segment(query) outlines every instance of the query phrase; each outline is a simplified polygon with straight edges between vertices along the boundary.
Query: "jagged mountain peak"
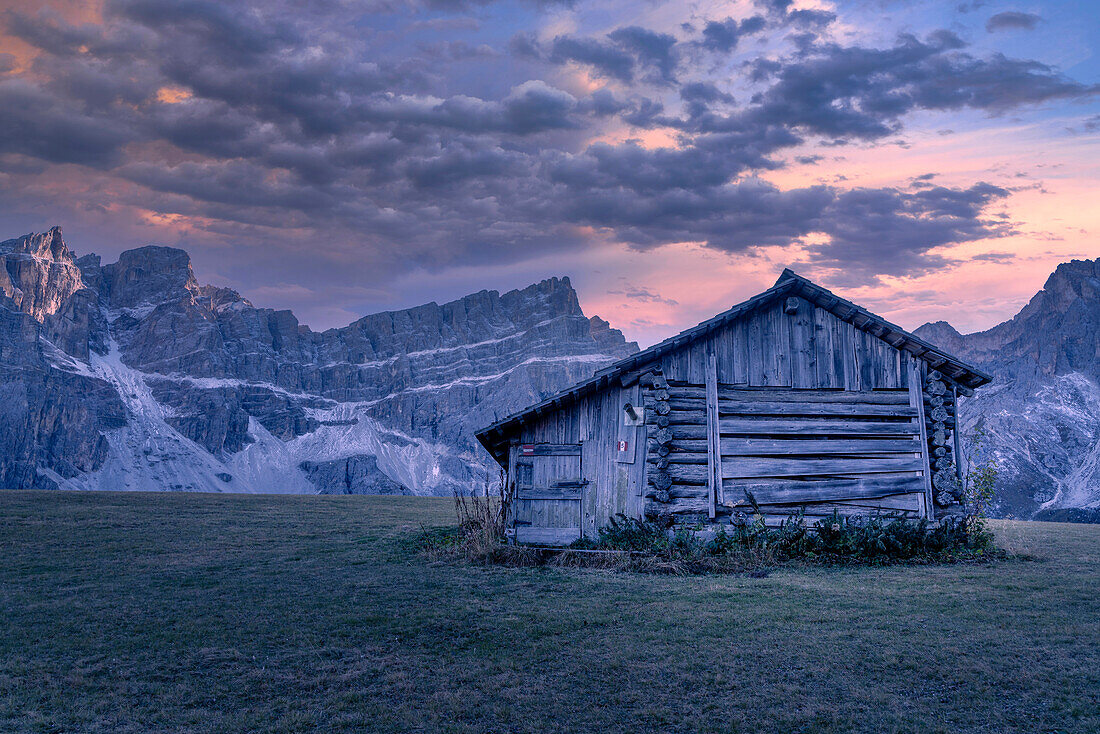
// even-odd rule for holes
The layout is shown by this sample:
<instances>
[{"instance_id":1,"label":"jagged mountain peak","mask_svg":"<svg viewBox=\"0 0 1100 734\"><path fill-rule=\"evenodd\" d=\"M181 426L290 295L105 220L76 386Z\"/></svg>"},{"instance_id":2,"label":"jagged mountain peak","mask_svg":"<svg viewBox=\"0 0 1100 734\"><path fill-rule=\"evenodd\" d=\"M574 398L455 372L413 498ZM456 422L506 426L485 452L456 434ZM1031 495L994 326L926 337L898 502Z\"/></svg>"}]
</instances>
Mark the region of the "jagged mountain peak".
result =
<instances>
[{"instance_id":1,"label":"jagged mountain peak","mask_svg":"<svg viewBox=\"0 0 1100 734\"><path fill-rule=\"evenodd\" d=\"M963 336L955 327L945 320L941 320L933 322L928 322L918 327L914 332L917 336L941 347L948 348L947 342L958 340Z\"/></svg>"},{"instance_id":2,"label":"jagged mountain peak","mask_svg":"<svg viewBox=\"0 0 1100 734\"><path fill-rule=\"evenodd\" d=\"M0 253L24 254L59 263L73 264L75 260L74 253L69 249L64 241L61 226L54 226L45 232L37 233L29 233L20 237L0 242Z\"/></svg>"},{"instance_id":3,"label":"jagged mountain peak","mask_svg":"<svg viewBox=\"0 0 1100 734\"><path fill-rule=\"evenodd\" d=\"M1043 287L1020 312L1016 318L1027 319L1047 311L1066 312L1075 301L1082 300L1093 302L1100 301L1100 258L1093 260L1075 260L1060 264L1048 278Z\"/></svg>"},{"instance_id":4,"label":"jagged mountain peak","mask_svg":"<svg viewBox=\"0 0 1100 734\"><path fill-rule=\"evenodd\" d=\"M130 308L153 304L200 294L200 287L194 275L189 254L184 249L155 245L147 245L122 252L117 262L103 267L107 292L111 306L115 308Z\"/></svg>"}]
</instances>

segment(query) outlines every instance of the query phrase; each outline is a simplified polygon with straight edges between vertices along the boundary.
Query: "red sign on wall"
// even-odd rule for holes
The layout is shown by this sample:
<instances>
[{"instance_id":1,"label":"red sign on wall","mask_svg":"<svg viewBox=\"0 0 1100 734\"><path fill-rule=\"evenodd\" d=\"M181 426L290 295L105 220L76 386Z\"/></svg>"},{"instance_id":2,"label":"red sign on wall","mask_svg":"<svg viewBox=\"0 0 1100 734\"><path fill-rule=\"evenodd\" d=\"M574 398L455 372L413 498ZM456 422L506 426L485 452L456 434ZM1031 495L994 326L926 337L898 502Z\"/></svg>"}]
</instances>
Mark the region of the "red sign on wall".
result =
<instances>
[{"instance_id":1,"label":"red sign on wall","mask_svg":"<svg viewBox=\"0 0 1100 734\"><path fill-rule=\"evenodd\" d=\"M629 449L629 442L626 440L619 440L617 443L617 451L621 453L626 453Z\"/></svg>"}]
</instances>

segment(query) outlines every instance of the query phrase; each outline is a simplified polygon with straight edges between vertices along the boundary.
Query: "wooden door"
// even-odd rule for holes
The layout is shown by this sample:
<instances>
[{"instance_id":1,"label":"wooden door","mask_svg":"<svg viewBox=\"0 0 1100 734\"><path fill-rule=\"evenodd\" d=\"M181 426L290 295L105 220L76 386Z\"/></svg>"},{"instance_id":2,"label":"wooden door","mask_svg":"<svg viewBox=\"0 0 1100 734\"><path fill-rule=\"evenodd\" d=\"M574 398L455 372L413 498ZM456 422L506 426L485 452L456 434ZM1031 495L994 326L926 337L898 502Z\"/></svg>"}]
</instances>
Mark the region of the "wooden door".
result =
<instances>
[{"instance_id":1,"label":"wooden door","mask_svg":"<svg viewBox=\"0 0 1100 734\"><path fill-rule=\"evenodd\" d=\"M557 545L566 545L580 538L583 496L586 486L581 469L581 444L529 444L520 446L516 462L516 500L515 517L516 539L518 543Z\"/></svg>"}]
</instances>

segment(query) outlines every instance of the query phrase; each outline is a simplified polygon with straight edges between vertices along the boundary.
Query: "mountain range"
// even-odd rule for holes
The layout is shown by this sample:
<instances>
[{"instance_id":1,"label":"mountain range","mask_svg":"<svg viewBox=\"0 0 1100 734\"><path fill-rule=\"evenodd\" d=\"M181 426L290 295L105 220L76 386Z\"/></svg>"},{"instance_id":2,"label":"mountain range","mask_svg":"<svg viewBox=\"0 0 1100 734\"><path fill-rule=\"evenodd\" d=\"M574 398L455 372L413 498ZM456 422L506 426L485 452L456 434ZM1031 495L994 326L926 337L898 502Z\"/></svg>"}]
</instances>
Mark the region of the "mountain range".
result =
<instances>
[{"instance_id":1,"label":"mountain range","mask_svg":"<svg viewBox=\"0 0 1100 734\"><path fill-rule=\"evenodd\" d=\"M56 228L0 243L0 486L76 489L154 489L208 491L442 494L470 490L493 478L490 459L472 438L474 430L565 387L638 348L601 319L584 315L568 279L553 279L503 294L486 290L449 303L369 315L343 328L314 333L289 311L258 308L231 289L199 285L184 250L150 245L121 253L118 261L104 266L95 254L76 258Z\"/></svg>"},{"instance_id":2,"label":"mountain range","mask_svg":"<svg viewBox=\"0 0 1100 734\"><path fill-rule=\"evenodd\" d=\"M199 491L448 494L474 489L495 478L494 464L472 438L475 429L540 400L639 348L599 317L586 317L568 278L554 278L508 293L482 291L451 302L369 315L345 327L315 333L288 311L258 308L233 290L197 283L186 251L150 245L121 253L117 262L104 265L98 255L75 256L57 227L0 243L0 487L83 489L154 489ZM995 382L960 404L964 434L973 454L973 437L983 435L981 449L996 457L1000 474L994 513L1008 517L1086 518L1100 506L1100 260L1063 263L1017 316L984 332L964 335L945 322L924 324L915 333L995 375Z\"/></svg>"}]
</instances>

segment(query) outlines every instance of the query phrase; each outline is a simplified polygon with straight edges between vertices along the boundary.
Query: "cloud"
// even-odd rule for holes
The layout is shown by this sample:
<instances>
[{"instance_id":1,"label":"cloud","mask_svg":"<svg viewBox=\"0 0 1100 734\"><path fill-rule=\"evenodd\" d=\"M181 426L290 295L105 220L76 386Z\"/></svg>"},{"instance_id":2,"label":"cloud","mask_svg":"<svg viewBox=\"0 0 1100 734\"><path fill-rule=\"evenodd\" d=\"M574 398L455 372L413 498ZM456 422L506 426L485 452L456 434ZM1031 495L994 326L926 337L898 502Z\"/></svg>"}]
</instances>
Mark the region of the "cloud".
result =
<instances>
[{"instance_id":1,"label":"cloud","mask_svg":"<svg viewBox=\"0 0 1100 734\"><path fill-rule=\"evenodd\" d=\"M675 50L676 38L668 34L660 33L636 26L626 26L615 30L607 36L610 40L634 55L640 65L652 67L660 81L667 82L675 81L674 73L677 62Z\"/></svg>"},{"instance_id":2,"label":"cloud","mask_svg":"<svg viewBox=\"0 0 1100 734\"><path fill-rule=\"evenodd\" d=\"M962 50L966 45L955 35L941 30L922 40L904 33L893 47L880 49L833 44L815 44L789 61L752 65L757 78L773 80L771 85L752 99L755 105L742 115L759 125L783 125L834 138L877 139L899 132L901 117L916 110L944 111L967 108L995 113L1057 99L1081 98L1096 94L1100 87L1084 85L1061 76L1056 70L1038 62L1009 59L999 54L980 59Z\"/></svg>"},{"instance_id":3,"label":"cloud","mask_svg":"<svg viewBox=\"0 0 1100 734\"><path fill-rule=\"evenodd\" d=\"M643 286L637 286L627 285L618 289L613 289L606 291L610 295L618 295L625 299L641 303L654 303L669 306L676 306L680 304L674 299L661 296L655 293L648 288Z\"/></svg>"},{"instance_id":4,"label":"cloud","mask_svg":"<svg viewBox=\"0 0 1100 734\"><path fill-rule=\"evenodd\" d=\"M0 152L21 154L53 163L74 163L99 168L108 167L120 159L122 145L135 137L134 131L126 123L110 117L87 112L71 101L61 98L34 84L19 78L0 79Z\"/></svg>"},{"instance_id":5,"label":"cloud","mask_svg":"<svg viewBox=\"0 0 1100 734\"><path fill-rule=\"evenodd\" d=\"M766 27L766 20L761 16L755 15L739 21L729 17L721 21L708 21L703 27L700 45L707 50L727 54L735 50L742 37L760 32Z\"/></svg>"},{"instance_id":6,"label":"cloud","mask_svg":"<svg viewBox=\"0 0 1100 734\"><path fill-rule=\"evenodd\" d=\"M558 36L552 41L548 59L557 63L572 61L591 67L595 73L605 78L617 79L624 82L631 82L634 78L635 58L617 45L599 39Z\"/></svg>"},{"instance_id":7,"label":"cloud","mask_svg":"<svg viewBox=\"0 0 1100 734\"><path fill-rule=\"evenodd\" d=\"M986 31L991 33L1008 30L1032 30L1036 28L1041 20L1040 16L1035 14L1015 11L1004 11L991 16L986 23Z\"/></svg>"},{"instance_id":8,"label":"cloud","mask_svg":"<svg viewBox=\"0 0 1100 734\"><path fill-rule=\"evenodd\" d=\"M247 271L279 283L290 277L387 279L412 272L543 258L621 242L638 252L691 241L723 254L797 245L814 261L866 276L920 272L944 264L950 245L1002 235L1012 227L988 212L1007 197L1006 188L969 182L948 187L920 178L905 185L780 187L761 178L793 161L806 165L823 161L815 145L871 144L903 131L912 113L968 109L996 115L1053 100L1085 98L1097 91L1041 63L976 52L946 30L878 45L833 32L834 15L775 0L758 4L759 12L664 29L610 21L598 34L581 27L529 27L530 5L514 15L466 17L456 2L446 18L433 18L419 5L388 3L385 10L320 2L305 12L292 0L224 4L206 0L108 0L100 23L70 24L55 14L10 14L5 28L36 50L29 67L0 56L0 152L6 156L0 203L18 202L22 210L56 209L51 220L98 215L108 206L146 221L165 221L224 254L253 246L278 253Z\"/></svg>"},{"instance_id":9,"label":"cloud","mask_svg":"<svg viewBox=\"0 0 1100 734\"><path fill-rule=\"evenodd\" d=\"M1008 263L1016 261L1017 257L1015 253L1005 252L990 252L986 253L982 253L972 256L971 259L981 262Z\"/></svg>"}]
</instances>

